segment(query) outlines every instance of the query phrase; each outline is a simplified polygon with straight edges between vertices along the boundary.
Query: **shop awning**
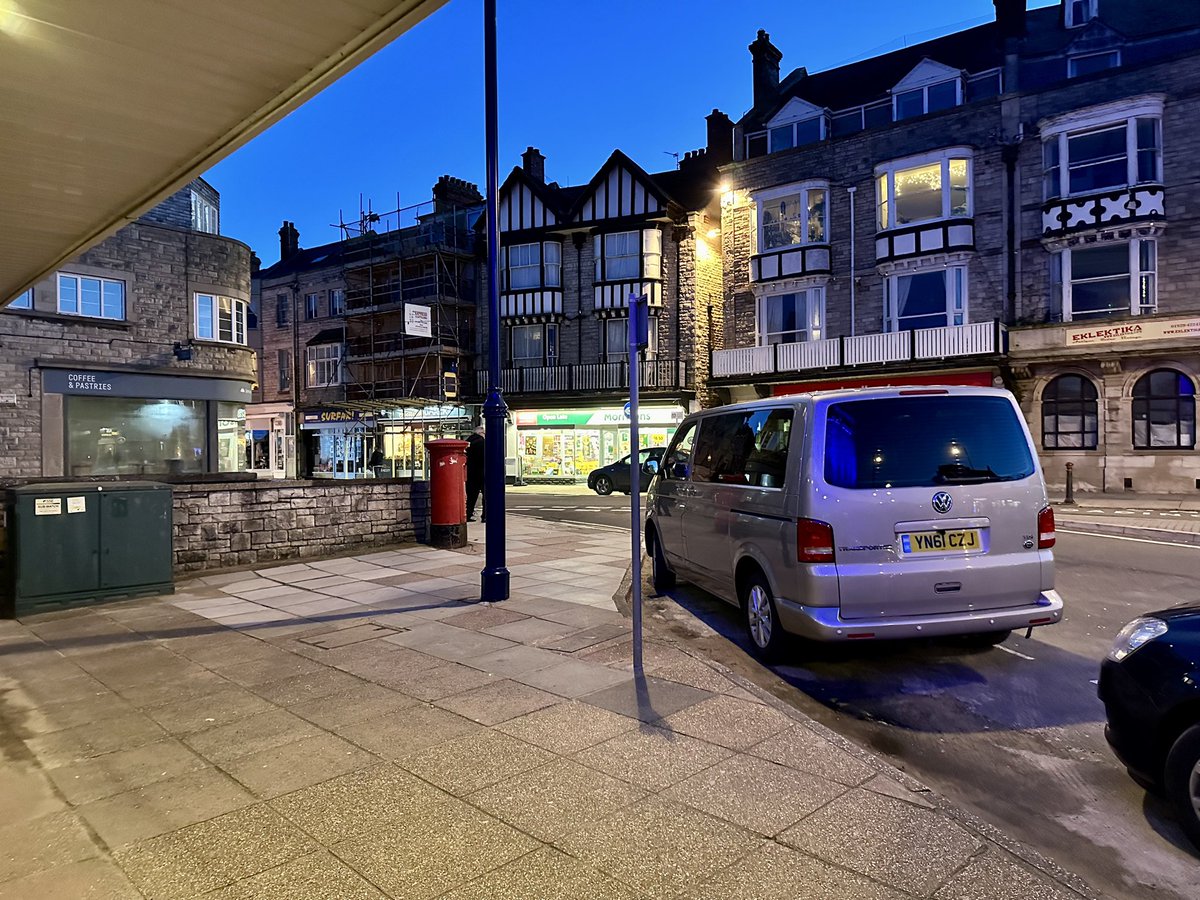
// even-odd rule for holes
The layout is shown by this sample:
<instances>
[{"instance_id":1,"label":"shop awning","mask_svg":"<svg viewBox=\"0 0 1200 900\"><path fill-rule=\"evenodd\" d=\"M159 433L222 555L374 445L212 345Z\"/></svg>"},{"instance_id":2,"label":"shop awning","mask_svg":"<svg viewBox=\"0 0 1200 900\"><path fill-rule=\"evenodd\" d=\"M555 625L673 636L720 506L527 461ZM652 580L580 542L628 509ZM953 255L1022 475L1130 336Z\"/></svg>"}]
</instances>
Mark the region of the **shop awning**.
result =
<instances>
[{"instance_id":1,"label":"shop awning","mask_svg":"<svg viewBox=\"0 0 1200 900\"><path fill-rule=\"evenodd\" d=\"M274 123L443 4L446 0L256 0L252 2L168 2L164 0L105 0L101 2L50 0L0 0L0 304L158 203Z\"/></svg>"}]
</instances>

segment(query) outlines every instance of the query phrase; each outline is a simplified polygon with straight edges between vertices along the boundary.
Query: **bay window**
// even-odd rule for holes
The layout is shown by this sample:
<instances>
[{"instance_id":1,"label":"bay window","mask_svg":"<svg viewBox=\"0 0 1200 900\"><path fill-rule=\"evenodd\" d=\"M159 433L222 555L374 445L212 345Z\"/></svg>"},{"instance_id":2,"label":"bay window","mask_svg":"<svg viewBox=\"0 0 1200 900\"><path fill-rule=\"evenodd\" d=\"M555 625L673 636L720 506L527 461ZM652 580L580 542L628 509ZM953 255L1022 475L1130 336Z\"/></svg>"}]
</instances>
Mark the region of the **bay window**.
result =
<instances>
[{"instance_id":1,"label":"bay window","mask_svg":"<svg viewBox=\"0 0 1200 900\"><path fill-rule=\"evenodd\" d=\"M306 386L310 388L334 386L341 384L341 369L342 347L337 344L326 344L306 347Z\"/></svg>"},{"instance_id":2,"label":"bay window","mask_svg":"<svg viewBox=\"0 0 1200 900\"><path fill-rule=\"evenodd\" d=\"M881 231L927 221L972 216L971 179L971 160L965 151L950 151L917 161L893 163L876 169L878 222Z\"/></svg>"},{"instance_id":3,"label":"bay window","mask_svg":"<svg viewBox=\"0 0 1200 900\"><path fill-rule=\"evenodd\" d=\"M1139 239L1126 242L1110 242L1064 250L1054 255L1051 266L1052 293L1057 302L1060 297L1063 321L1074 321L1112 316L1151 314L1157 309L1156 275L1156 242L1152 239Z\"/></svg>"},{"instance_id":4,"label":"bay window","mask_svg":"<svg viewBox=\"0 0 1200 900\"><path fill-rule=\"evenodd\" d=\"M606 319L604 325L604 361L609 362L622 362L628 360L628 317ZM656 317L651 317L649 321L648 336L648 346L643 356L651 360L657 356L658 346L657 321Z\"/></svg>"},{"instance_id":5,"label":"bay window","mask_svg":"<svg viewBox=\"0 0 1200 900\"><path fill-rule=\"evenodd\" d=\"M824 289L819 287L792 293L769 295L759 299L757 344L761 346L775 344L820 340L823 336L824 314Z\"/></svg>"},{"instance_id":6,"label":"bay window","mask_svg":"<svg viewBox=\"0 0 1200 900\"><path fill-rule=\"evenodd\" d=\"M891 276L885 283L886 297L886 330L899 331L967 324L967 271L965 266L951 266L938 269Z\"/></svg>"},{"instance_id":7,"label":"bay window","mask_svg":"<svg viewBox=\"0 0 1200 900\"><path fill-rule=\"evenodd\" d=\"M501 291L519 291L561 287L561 244L555 241L519 244L501 248Z\"/></svg>"},{"instance_id":8,"label":"bay window","mask_svg":"<svg viewBox=\"0 0 1200 900\"><path fill-rule=\"evenodd\" d=\"M195 337L199 339L246 345L246 325L248 305L245 301L208 294L196 293L195 298Z\"/></svg>"},{"instance_id":9,"label":"bay window","mask_svg":"<svg viewBox=\"0 0 1200 900\"><path fill-rule=\"evenodd\" d=\"M125 319L125 282L110 279L59 273L57 277L58 295L58 312L88 317L121 320Z\"/></svg>"},{"instance_id":10,"label":"bay window","mask_svg":"<svg viewBox=\"0 0 1200 900\"><path fill-rule=\"evenodd\" d=\"M1161 182L1161 103L1143 103L1124 116L1092 117L1081 121L1079 127L1062 126L1043 130L1043 193L1046 200L1067 196L1086 195L1137 184Z\"/></svg>"},{"instance_id":11,"label":"bay window","mask_svg":"<svg viewBox=\"0 0 1200 900\"><path fill-rule=\"evenodd\" d=\"M509 357L511 366L519 368L555 365L558 358L557 325L553 323L538 323L534 324L516 325L509 326Z\"/></svg>"},{"instance_id":12,"label":"bay window","mask_svg":"<svg viewBox=\"0 0 1200 900\"><path fill-rule=\"evenodd\" d=\"M774 191L756 196L759 223L757 253L763 253L771 250L811 243L828 242L828 187L823 184L819 186L788 188L784 192Z\"/></svg>"},{"instance_id":13,"label":"bay window","mask_svg":"<svg viewBox=\"0 0 1200 900\"><path fill-rule=\"evenodd\" d=\"M594 236L595 278L596 282L644 279L660 280L662 276L662 232L656 228L650 228L643 231L629 231L604 234Z\"/></svg>"}]
</instances>

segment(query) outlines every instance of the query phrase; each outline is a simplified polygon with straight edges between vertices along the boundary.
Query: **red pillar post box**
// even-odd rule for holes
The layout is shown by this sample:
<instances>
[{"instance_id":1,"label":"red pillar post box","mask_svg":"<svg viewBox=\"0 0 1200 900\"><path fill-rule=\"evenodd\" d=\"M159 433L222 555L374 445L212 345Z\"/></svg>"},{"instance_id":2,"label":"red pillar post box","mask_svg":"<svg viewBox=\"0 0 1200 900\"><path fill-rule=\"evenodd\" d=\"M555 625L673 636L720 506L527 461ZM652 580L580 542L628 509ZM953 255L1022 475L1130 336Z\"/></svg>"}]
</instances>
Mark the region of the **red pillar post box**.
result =
<instances>
[{"instance_id":1,"label":"red pillar post box","mask_svg":"<svg viewBox=\"0 0 1200 900\"><path fill-rule=\"evenodd\" d=\"M426 442L430 473L431 522L430 543L437 548L451 548L462 547L467 544L466 511L466 452L468 444L465 440L441 439Z\"/></svg>"}]
</instances>

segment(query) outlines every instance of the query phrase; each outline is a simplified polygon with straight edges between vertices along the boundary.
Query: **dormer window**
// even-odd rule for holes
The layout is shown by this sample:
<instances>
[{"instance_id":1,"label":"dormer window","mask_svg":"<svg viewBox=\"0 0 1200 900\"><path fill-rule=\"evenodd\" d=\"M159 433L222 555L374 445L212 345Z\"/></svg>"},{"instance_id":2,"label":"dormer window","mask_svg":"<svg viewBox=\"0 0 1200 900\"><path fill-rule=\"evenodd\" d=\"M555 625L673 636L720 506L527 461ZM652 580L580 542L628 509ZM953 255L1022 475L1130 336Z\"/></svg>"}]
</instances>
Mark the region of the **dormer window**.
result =
<instances>
[{"instance_id":1,"label":"dormer window","mask_svg":"<svg viewBox=\"0 0 1200 900\"><path fill-rule=\"evenodd\" d=\"M816 142L824 139L826 135L826 124L823 115L805 120L772 127L769 131L769 152L773 153Z\"/></svg>"},{"instance_id":2,"label":"dormer window","mask_svg":"<svg viewBox=\"0 0 1200 900\"><path fill-rule=\"evenodd\" d=\"M1116 50L1076 55L1068 57L1068 78L1075 78L1118 67L1120 63L1120 52Z\"/></svg>"},{"instance_id":3,"label":"dormer window","mask_svg":"<svg viewBox=\"0 0 1200 900\"><path fill-rule=\"evenodd\" d=\"M932 84L911 90L896 93L893 97L895 120L898 121L952 108L962 103L961 90L961 79L953 79Z\"/></svg>"},{"instance_id":4,"label":"dormer window","mask_svg":"<svg viewBox=\"0 0 1200 900\"><path fill-rule=\"evenodd\" d=\"M1097 0L1064 0L1064 16L1066 28L1075 28L1084 26L1097 15Z\"/></svg>"}]
</instances>

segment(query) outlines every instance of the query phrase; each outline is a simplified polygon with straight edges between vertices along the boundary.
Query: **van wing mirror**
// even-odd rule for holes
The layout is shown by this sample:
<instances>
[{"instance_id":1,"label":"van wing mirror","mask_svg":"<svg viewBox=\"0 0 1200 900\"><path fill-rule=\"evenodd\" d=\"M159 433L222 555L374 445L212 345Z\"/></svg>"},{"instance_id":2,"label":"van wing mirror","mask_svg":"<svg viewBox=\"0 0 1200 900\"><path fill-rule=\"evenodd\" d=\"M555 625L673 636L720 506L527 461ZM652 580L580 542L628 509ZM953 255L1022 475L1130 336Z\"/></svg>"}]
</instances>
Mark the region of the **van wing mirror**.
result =
<instances>
[{"instance_id":1,"label":"van wing mirror","mask_svg":"<svg viewBox=\"0 0 1200 900\"><path fill-rule=\"evenodd\" d=\"M642 468L645 473L653 475L659 471L659 462L655 459L649 459L644 463Z\"/></svg>"}]
</instances>

